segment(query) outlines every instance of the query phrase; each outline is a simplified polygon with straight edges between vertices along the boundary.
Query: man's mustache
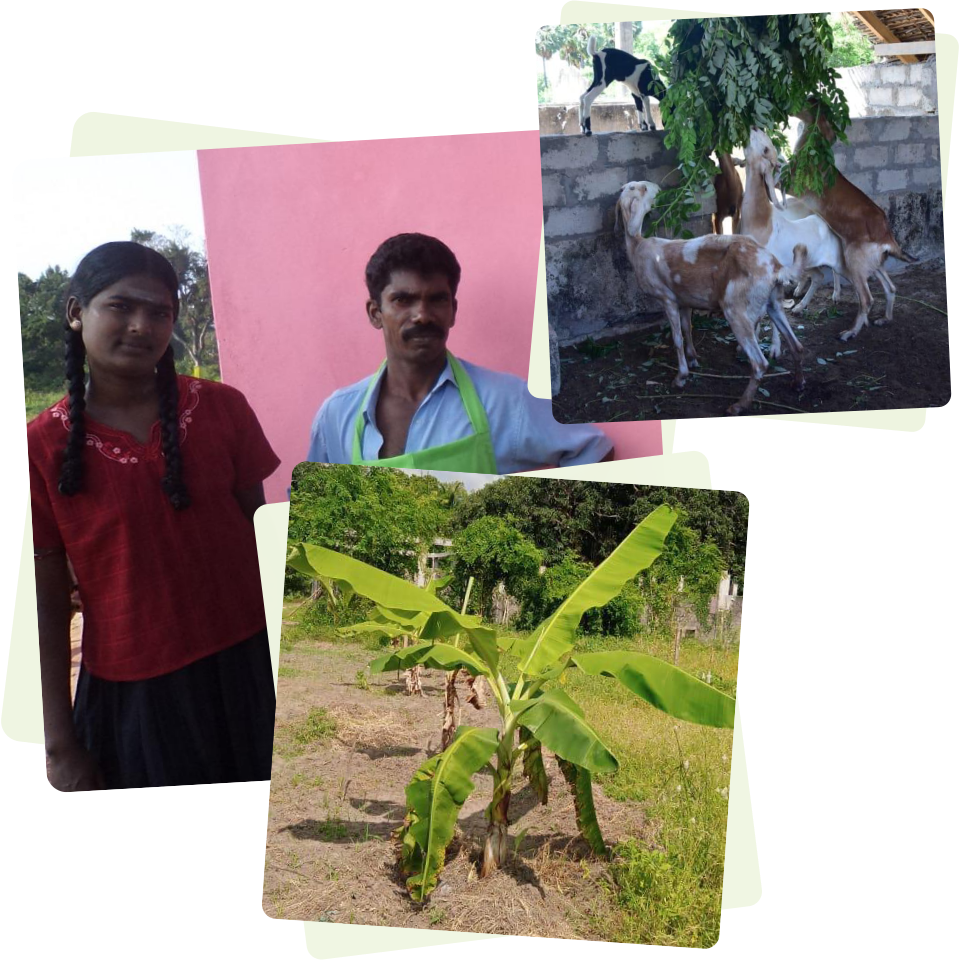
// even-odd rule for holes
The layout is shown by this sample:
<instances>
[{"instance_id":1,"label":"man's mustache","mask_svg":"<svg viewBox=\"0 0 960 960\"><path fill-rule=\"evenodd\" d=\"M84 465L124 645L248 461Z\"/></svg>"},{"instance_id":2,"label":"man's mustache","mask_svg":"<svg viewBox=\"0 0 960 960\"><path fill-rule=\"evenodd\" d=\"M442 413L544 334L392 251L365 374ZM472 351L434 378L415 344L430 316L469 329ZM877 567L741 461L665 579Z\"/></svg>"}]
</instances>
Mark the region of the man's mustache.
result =
<instances>
[{"instance_id":1,"label":"man's mustache","mask_svg":"<svg viewBox=\"0 0 960 960\"><path fill-rule=\"evenodd\" d=\"M415 337L430 337L441 338L445 335L442 329L432 324L425 325L417 325L409 327L402 332L401 337L405 341Z\"/></svg>"}]
</instances>

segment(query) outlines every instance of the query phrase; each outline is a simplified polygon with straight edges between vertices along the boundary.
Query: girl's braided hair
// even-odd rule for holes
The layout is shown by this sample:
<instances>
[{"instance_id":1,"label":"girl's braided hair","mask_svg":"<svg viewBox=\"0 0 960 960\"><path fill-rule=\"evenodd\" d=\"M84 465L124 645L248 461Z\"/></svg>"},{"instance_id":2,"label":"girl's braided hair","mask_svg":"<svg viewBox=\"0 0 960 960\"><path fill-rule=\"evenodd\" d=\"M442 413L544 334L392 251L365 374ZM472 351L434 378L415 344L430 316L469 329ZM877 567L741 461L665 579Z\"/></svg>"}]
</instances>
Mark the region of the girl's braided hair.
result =
<instances>
[{"instance_id":1,"label":"girl's braided hair","mask_svg":"<svg viewBox=\"0 0 960 960\"><path fill-rule=\"evenodd\" d=\"M131 241L106 243L94 249L82 259L71 280L66 299L73 297L85 308L100 292L128 276L148 276L158 280L169 290L175 318L179 311L179 281L174 269L164 256L152 249ZM73 330L67 320L65 335L65 375L68 382L68 406L70 431L59 478L59 492L70 497L83 489L83 451L86 444L85 415L85 349L81 332ZM157 364L157 381L162 447L166 469L161 485L175 510L189 507L190 499L182 474L182 465L177 418L179 397L172 344Z\"/></svg>"}]
</instances>

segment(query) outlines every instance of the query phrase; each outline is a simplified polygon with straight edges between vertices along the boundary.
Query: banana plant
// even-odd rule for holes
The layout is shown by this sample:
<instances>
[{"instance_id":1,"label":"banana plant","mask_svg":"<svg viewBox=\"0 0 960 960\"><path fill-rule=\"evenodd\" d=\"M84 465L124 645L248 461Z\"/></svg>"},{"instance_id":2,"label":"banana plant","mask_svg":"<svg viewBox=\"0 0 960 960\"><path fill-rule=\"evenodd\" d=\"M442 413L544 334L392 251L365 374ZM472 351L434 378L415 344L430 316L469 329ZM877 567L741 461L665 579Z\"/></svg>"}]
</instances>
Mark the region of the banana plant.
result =
<instances>
[{"instance_id":1,"label":"banana plant","mask_svg":"<svg viewBox=\"0 0 960 960\"><path fill-rule=\"evenodd\" d=\"M401 579L333 551L303 543L296 546L287 562L302 573L335 577L392 614L423 618L419 644L384 654L370 664L371 673L406 668L418 664L447 671L458 669L487 679L499 711L500 728L459 727L451 744L420 766L406 790L407 815L399 834L401 863L412 899L423 902L435 887L460 809L475 788L473 776L486 768L493 773L492 798L486 809L487 823L481 877L497 869L508 857L509 810L514 772L518 764L542 803L548 802L548 780L543 761L543 747L553 753L574 798L578 828L594 853L608 854L594 807L592 788L594 775L615 773L619 763L572 698L551 684L571 669L616 680L637 697L677 719L717 727L733 727L735 700L658 658L631 651L576 653L576 630L586 610L604 605L658 558L678 514L665 505L648 515L572 592L528 638L498 637L494 630L444 604L439 598ZM519 660L516 680L507 680L500 662L505 653ZM463 649L442 641L452 630L467 638Z\"/></svg>"}]
</instances>

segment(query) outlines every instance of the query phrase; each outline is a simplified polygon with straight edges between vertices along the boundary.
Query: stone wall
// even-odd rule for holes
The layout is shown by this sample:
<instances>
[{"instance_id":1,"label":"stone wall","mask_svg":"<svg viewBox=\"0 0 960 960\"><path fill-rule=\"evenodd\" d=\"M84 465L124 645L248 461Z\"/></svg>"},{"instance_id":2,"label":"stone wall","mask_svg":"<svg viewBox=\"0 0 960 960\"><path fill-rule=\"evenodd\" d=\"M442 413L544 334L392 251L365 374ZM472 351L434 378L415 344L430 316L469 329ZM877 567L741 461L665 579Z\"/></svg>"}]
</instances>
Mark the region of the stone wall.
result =
<instances>
[{"instance_id":1,"label":"stone wall","mask_svg":"<svg viewBox=\"0 0 960 960\"><path fill-rule=\"evenodd\" d=\"M542 136L541 153L548 304L550 324L561 346L590 337L613 335L661 317L658 303L639 291L624 250L623 233L614 234L615 207L621 186L629 180L661 181L675 165L675 157L663 147L663 130L648 132ZM867 118L854 120L847 132L849 143L835 146L837 167L886 211L896 236L907 251L925 260L943 256L942 200L938 117L911 117ZM713 197L704 198L701 214L687 225L696 236L710 231ZM888 260L888 270L895 272L895 262Z\"/></svg>"}]
</instances>

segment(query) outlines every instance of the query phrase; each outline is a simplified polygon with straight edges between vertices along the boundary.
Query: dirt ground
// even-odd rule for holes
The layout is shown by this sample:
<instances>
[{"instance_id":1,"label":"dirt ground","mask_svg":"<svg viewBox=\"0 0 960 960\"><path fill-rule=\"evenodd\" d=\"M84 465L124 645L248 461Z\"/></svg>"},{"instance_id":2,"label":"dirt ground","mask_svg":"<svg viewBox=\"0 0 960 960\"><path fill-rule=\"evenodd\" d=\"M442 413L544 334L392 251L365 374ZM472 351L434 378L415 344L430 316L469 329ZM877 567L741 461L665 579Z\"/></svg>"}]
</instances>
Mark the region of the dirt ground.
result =
<instances>
[{"instance_id":1,"label":"dirt ground","mask_svg":"<svg viewBox=\"0 0 960 960\"><path fill-rule=\"evenodd\" d=\"M852 325L858 302L851 286L842 284L840 303L832 304L832 286L822 285L804 316L788 314L804 350L805 388L798 394L791 375L783 373L789 363L786 353L763 379L750 415L813 412L924 408L944 405L950 397L947 315L945 272L941 262L911 266L892 277L898 290L892 324L866 326L856 338L842 343L837 335ZM676 355L667 329L660 326L561 349L561 392L554 400L554 415L559 422L607 422L615 420L676 419L721 416L747 385L749 368L723 318L694 318L694 340L701 364L681 392L671 385L676 373ZM884 296L874 282L872 317L883 318ZM769 344L769 332L761 335L761 343Z\"/></svg>"},{"instance_id":2,"label":"dirt ground","mask_svg":"<svg viewBox=\"0 0 960 960\"><path fill-rule=\"evenodd\" d=\"M321 643L306 650L298 647L282 656L264 881L264 910L270 917L520 935L594 939L590 919L602 915L608 901L603 886L607 863L591 855L577 833L572 797L553 759L544 755L551 783L549 804L541 806L522 777L516 779L510 819L517 854L506 868L480 882L477 876L491 778L486 772L474 777L477 787L464 806L439 884L424 908L412 902L396 866L394 833L405 817L404 789L418 766L439 748L443 675L435 670L424 672L424 698L408 696L396 674L374 676L363 690L356 679L374 656L358 648ZM598 817L609 845L630 834L655 844L656 824L646 821L641 805L611 801L595 788ZM337 723L336 735L297 753L284 734L320 705ZM479 712L466 705L462 722L478 726L498 725L494 705Z\"/></svg>"}]
</instances>

